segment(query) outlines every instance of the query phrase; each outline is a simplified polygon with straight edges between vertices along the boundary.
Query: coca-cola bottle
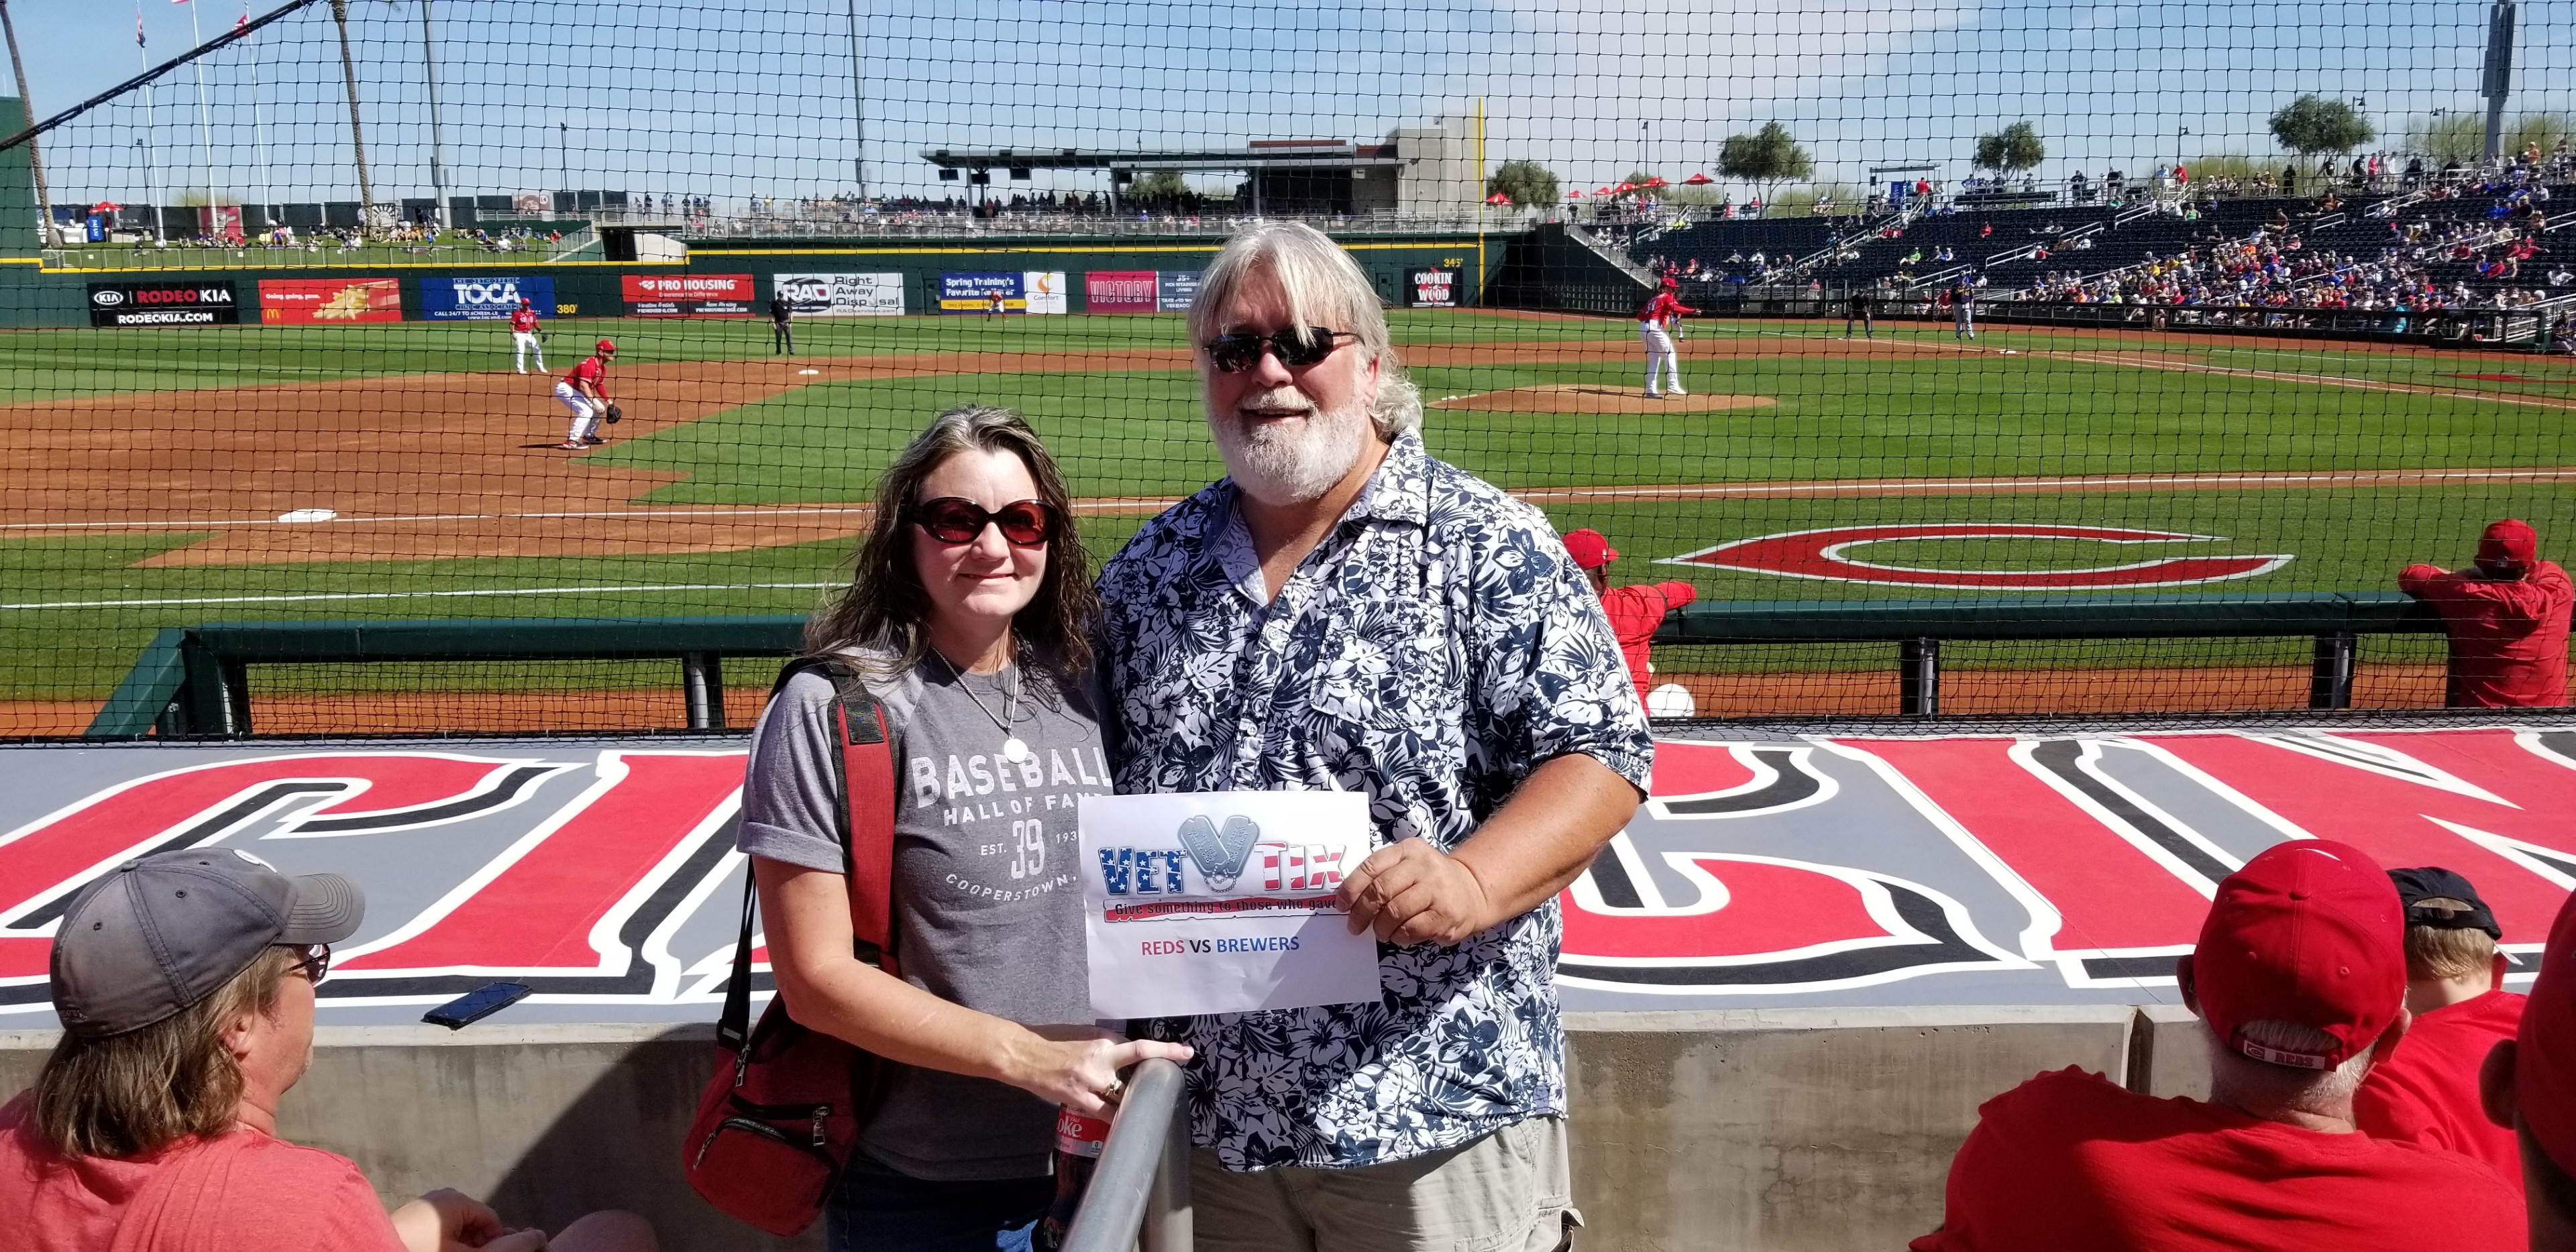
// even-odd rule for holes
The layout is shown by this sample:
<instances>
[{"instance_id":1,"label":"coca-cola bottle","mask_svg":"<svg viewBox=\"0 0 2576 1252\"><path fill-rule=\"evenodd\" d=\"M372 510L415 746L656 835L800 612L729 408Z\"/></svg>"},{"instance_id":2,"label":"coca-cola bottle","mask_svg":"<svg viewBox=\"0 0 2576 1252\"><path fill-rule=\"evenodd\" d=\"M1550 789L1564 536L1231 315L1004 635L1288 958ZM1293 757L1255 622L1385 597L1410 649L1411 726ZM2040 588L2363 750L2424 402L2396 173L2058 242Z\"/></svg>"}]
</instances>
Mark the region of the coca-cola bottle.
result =
<instances>
[{"instance_id":1,"label":"coca-cola bottle","mask_svg":"<svg viewBox=\"0 0 2576 1252\"><path fill-rule=\"evenodd\" d=\"M1041 1224L1036 1242L1039 1248L1049 1252L1062 1247L1081 1205L1089 1181L1104 1148L1111 1125L1109 1119L1089 1117L1061 1106L1056 1124L1054 1166L1056 1183L1055 1196Z\"/></svg>"}]
</instances>

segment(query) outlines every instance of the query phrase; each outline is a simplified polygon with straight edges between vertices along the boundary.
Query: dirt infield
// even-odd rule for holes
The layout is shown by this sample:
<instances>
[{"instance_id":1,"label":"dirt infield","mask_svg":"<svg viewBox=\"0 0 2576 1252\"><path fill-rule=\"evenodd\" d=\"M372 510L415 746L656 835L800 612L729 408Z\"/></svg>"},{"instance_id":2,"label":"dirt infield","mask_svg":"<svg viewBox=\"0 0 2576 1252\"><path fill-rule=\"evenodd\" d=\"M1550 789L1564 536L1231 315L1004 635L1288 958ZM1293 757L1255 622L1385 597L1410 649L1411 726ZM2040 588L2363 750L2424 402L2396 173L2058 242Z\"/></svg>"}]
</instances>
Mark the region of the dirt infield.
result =
<instances>
[{"instance_id":1,"label":"dirt infield","mask_svg":"<svg viewBox=\"0 0 2576 1252\"><path fill-rule=\"evenodd\" d=\"M683 726L687 717L677 688L579 692L408 692L254 698L253 726L261 734L451 734L655 730ZM1985 670L1953 667L1943 675L1943 713L2094 714L2268 712L2304 709L2310 671L2298 666L2195 668ZM1732 675L1681 674L1670 677L1692 692L1702 716L1854 716L1896 713L1898 681L1892 669L1884 672L1804 672ZM2356 675L2355 705L2362 708L2436 708L2442 703L2444 674L2440 665L2363 666ZM102 705L98 700L0 701L0 736L75 735L83 733ZM726 691L727 725L737 729L752 725L768 695L766 687L739 687Z\"/></svg>"},{"instance_id":2,"label":"dirt infield","mask_svg":"<svg viewBox=\"0 0 2576 1252\"><path fill-rule=\"evenodd\" d=\"M1638 389L1586 384L1554 384L1523 387L1443 398L1427 406L1436 409L1486 412L1585 415L1709 412L1776 405L1776 399L1767 396L1688 393L1652 397Z\"/></svg>"}]
</instances>

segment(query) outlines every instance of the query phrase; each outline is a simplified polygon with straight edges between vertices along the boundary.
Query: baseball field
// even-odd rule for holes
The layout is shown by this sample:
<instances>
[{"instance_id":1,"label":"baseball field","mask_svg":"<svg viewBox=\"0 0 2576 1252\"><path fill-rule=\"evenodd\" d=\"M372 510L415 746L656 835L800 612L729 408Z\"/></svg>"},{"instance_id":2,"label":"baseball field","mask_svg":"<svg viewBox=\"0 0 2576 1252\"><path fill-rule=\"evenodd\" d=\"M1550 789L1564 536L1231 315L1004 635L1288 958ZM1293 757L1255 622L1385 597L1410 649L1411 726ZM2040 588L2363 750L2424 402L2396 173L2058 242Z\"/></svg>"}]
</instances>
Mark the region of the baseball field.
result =
<instances>
[{"instance_id":1,"label":"baseball field","mask_svg":"<svg viewBox=\"0 0 2576 1252\"><path fill-rule=\"evenodd\" d=\"M801 613L838 580L879 469L932 412L967 401L1019 407L1044 431L1071 477L1094 559L1110 554L1146 516L1222 473L1202 426L1179 317L860 318L798 323L799 355L772 357L766 323L716 320L550 322L547 363L558 376L604 334L621 345L610 387L628 415L604 448L568 453L550 378L511 372L506 333L488 324L54 330L10 333L0 446L0 735L77 733L157 628L205 621ZM1645 398L1634 328L1626 321L1428 310L1393 314L1398 345L1425 398L1431 451L1540 504L1560 528L1596 527L1621 550L1617 581L1682 579L1723 600L2386 589L2407 561L2463 562L2487 519L2523 516L2551 549L2576 530L2576 363L2527 355L2173 334L1988 328L1971 344L1927 323L1882 321L1875 339L1844 340L1839 322L1695 321L1682 348L1689 397ZM2303 642L2005 645L1953 650L1949 709L2169 707L2292 704L2305 685ZM388 688L427 725L663 725L670 667L597 663L371 673L258 670L264 729L324 728L347 692ZM1658 654L1711 711L1885 708L1886 650L1853 645ZM2438 704L2438 640L2370 644L2362 704Z\"/></svg>"}]
</instances>

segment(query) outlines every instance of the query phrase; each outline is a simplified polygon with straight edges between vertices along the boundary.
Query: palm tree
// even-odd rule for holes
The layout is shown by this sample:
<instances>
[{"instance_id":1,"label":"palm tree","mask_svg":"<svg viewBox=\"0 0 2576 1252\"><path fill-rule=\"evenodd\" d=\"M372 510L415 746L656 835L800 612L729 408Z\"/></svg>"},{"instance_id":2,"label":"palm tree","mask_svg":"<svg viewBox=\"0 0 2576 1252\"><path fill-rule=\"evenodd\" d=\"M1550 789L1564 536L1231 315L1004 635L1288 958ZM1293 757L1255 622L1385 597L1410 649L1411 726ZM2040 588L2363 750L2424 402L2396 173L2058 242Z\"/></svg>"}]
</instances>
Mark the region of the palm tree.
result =
<instances>
[{"instance_id":1,"label":"palm tree","mask_svg":"<svg viewBox=\"0 0 2576 1252\"><path fill-rule=\"evenodd\" d=\"M331 0L331 9L337 28L349 110L361 201L361 217L360 230L364 230L372 218L372 189L363 137L356 80L348 30L348 0Z\"/></svg>"}]
</instances>

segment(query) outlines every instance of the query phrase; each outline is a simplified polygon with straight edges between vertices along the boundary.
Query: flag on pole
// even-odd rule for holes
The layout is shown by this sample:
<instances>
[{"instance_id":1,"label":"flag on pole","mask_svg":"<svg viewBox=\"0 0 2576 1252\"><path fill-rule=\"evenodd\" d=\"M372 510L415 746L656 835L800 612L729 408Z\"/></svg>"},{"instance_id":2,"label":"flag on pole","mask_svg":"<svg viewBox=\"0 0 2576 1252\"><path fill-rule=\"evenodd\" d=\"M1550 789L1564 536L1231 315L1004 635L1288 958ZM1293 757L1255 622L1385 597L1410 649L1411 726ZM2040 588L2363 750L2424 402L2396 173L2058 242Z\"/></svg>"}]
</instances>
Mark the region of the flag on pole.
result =
<instances>
[{"instance_id":1,"label":"flag on pole","mask_svg":"<svg viewBox=\"0 0 2576 1252\"><path fill-rule=\"evenodd\" d=\"M141 0L137 0L137 18L136 33L138 48L142 48L146 46L142 5Z\"/></svg>"}]
</instances>

